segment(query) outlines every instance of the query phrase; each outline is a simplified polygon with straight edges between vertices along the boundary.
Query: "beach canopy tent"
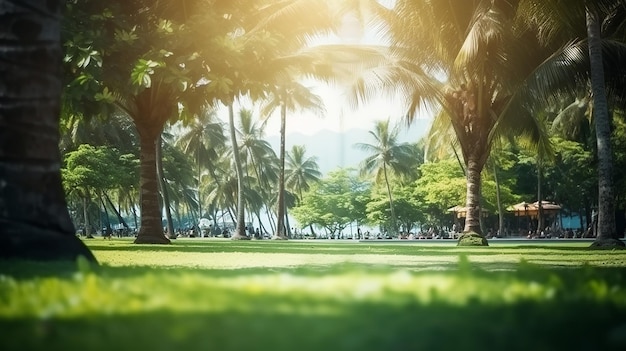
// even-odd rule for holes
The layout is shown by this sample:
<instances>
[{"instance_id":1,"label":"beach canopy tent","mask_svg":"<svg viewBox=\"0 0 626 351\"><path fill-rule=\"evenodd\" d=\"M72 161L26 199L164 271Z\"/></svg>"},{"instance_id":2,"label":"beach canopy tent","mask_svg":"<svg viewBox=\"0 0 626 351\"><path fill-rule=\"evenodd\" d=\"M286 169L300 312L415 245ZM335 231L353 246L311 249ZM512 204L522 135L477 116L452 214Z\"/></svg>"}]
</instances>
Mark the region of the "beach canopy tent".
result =
<instances>
[{"instance_id":1,"label":"beach canopy tent","mask_svg":"<svg viewBox=\"0 0 626 351\"><path fill-rule=\"evenodd\" d=\"M515 216L528 216L533 218L538 216L539 208L539 202L530 203L522 202L508 207L507 211L514 213ZM552 202L546 201L542 201L541 204L543 211L544 215L555 215L561 210L561 206Z\"/></svg>"},{"instance_id":2,"label":"beach canopy tent","mask_svg":"<svg viewBox=\"0 0 626 351\"><path fill-rule=\"evenodd\" d=\"M447 212L451 212L454 213L457 218L465 218L467 213L467 207L457 205L448 209L447 208ZM488 211L481 209L482 216L485 217L488 215Z\"/></svg>"}]
</instances>

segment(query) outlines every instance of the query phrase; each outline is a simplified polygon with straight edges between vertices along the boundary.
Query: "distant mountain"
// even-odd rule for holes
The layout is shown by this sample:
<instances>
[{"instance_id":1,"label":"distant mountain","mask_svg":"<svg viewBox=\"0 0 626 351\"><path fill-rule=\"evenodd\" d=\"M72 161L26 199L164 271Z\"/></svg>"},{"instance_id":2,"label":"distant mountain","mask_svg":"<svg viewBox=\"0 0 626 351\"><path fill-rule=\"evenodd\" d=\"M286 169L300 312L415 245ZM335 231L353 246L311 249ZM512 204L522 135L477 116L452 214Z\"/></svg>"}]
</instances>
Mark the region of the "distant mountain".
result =
<instances>
[{"instance_id":1,"label":"distant mountain","mask_svg":"<svg viewBox=\"0 0 626 351\"><path fill-rule=\"evenodd\" d=\"M309 157L313 156L317 156L320 170L324 175L337 168L358 167L359 163L368 155L353 146L357 143L373 143L372 138L368 130L354 128L340 133L329 130L323 130L312 135L306 135L299 133L294 133L286 135L286 150L289 151L293 145L304 145L306 148L306 153ZM414 120L409 129L400 133L400 140L407 142L416 142L427 133L431 120ZM278 135L266 138L278 155L280 141L279 136Z\"/></svg>"}]
</instances>

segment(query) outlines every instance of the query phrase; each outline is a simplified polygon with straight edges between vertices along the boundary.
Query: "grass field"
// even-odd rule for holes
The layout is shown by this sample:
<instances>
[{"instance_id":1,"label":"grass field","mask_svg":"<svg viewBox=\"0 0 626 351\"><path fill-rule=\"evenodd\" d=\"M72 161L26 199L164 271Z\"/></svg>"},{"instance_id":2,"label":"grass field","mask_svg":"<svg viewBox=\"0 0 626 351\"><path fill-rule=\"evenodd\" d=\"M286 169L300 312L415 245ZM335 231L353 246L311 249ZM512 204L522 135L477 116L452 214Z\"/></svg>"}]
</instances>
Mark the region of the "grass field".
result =
<instances>
[{"instance_id":1,"label":"grass field","mask_svg":"<svg viewBox=\"0 0 626 351\"><path fill-rule=\"evenodd\" d=\"M461 248L454 246L419 243L360 243L322 240L308 241L258 241L238 242L208 239L180 239L167 246L133 245L130 239L106 240L100 238L85 241L100 262L101 267L91 267L83 261L72 264L46 264L30 262L0 262L0 350L363 350L626 350L626 251L589 251L586 243L565 242L551 245L514 245L494 243L484 248Z\"/></svg>"}]
</instances>

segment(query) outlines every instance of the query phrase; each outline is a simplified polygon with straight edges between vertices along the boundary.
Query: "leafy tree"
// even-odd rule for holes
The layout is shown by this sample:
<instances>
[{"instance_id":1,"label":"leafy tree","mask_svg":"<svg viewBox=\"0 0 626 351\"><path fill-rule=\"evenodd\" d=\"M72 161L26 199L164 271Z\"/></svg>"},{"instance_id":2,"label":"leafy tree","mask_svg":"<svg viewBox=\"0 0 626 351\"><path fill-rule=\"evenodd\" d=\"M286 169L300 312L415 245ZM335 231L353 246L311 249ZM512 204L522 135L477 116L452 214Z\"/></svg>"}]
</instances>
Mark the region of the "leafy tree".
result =
<instances>
[{"instance_id":1,"label":"leafy tree","mask_svg":"<svg viewBox=\"0 0 626 351\"><path fill-rule=\"evenodd\" d=\"M202 107L218 96L228 82L211 78L211 72L224 72L231 69L224 63L236 52L224 38L229 37L234 28L225 14L238 7L234 1L218 1L212 6L205 6L203 1L186 0L183 6L175 6L174 2L116 1L104 3L91 1L77 2L72 1L68 9L71 14L82 14L87 16L72 16L74 20L69 27L87 29L76 33L88 33L86 40L91 58L101 57L101 60L86 59L79 45L70 45L66 59L75 78L68 86L73 87L90 87L95 85L99 90L91 99L111 104L132 118L140 138L141 158L141 226L136 243L169 243L161 231L161 216L158 203L158 182L156 170L156 143L167 121L188 118L201 112ZM202 55L205 46L210 47L212 55ZM81 100L86 96L68 94ZM76 37L71 43L81 43ZM91 19L86 22L80 19L86 17Z\"/></svg>"},{"instance_id":2,"label":"leafy tree","mask_svg":"<svg viewBox=\"0 0 626 351\"><path fill-rule=\"evenodd\" d=\"M422 200L416 196L414 189L413 184L404 184L401 182L393 182L392 190L394 199L394 212L397 217L397 221L401 224L400 230L408 232L412 231L415 226L426 222L426 209ZM385 187L375 184L372 188L371 196L370 200L366 203L367 219L368 223L375 224L392 229L391 218L387 190Z\"/></svg>"},{"instance_id":3,"label":"leafy tree","mask_svg":"<svg viewBox=\"0 0 626 351\"><path fill-rule=\"evenodd\" d=\"M446 209L463 203L465 194L464 190L465 178L461 169L456 161L451 159L434 162L425 163L420 166L420 178L414 184L415 198L422 199L428 215L427 220L431 223L436 223L443 220L444 213L447 217Z\"/></svg>"},{"instance_id":4,"label":"leafy tree","mask_svg":"<svg viewBox=\"0 0 626 351\"><path fill-rule=\"evenodd\" d=\"M582 214L590 205L590 199L595 192L593 184L597 184L596 174L590 164L593 164L593 156L591 152L584 149L583 145L577 142L564 140L557 137L552 137L553 143L556 154L554 165L545 169L545 174L546 192L547 198L552 199L562 205L564 211L574 212Z\"/></svg>"},{"instance_id":5,"label":"leafy tree","mask_svg":"<svg viewBox=\"0 0 626 351\"><path fill-rule=\"evenodd\" d=\"M448 158L437 162L425 163L420 168L420 177L414 184L415 188L414 192L417 199L422 199L428 215L427 221L434 224L444 224L448 222L449 214L448 209L463 203L465 194L461 185L466 181L461 168L456 160ZM498 213L497 197L498 189L495 181L490 179L485 174L482 182L481 199L482 197L481 209L487 213ZM505 204L515 204L518 200L520 196L514 194L507 183L500 183L500 200Z\"/></svg>"},{"instance_id":6,"label":"leafy tree","mask_svg":"<svg viewBox=\"0 0 626 351\"><path fill-rule=\"evenodd\" d=\"M369 186L348 170L340 169L330 173L320 181L311 185L310 190L304 193L301 204L294 208L292 213L301 227L312 225L317 225L323 227L332 235L339 233L348 226L351 222L365 219L365 199L369 197Z\"/></svg>"},{"instance_id":7,"label":"leafy tree","mask_svg":"<svg viewBox=\"0 0 626 351\"><path fill-rule=\"evenodd\" d=\"M94 147L87 144L83 144L75 151L67 153L65 161L66 167L62 170L64 183L67 193L77 191L83 202L84 225L87 235L92 235L91 228L89 223L88 206L96 196L106 189L112 187L113 175L108 170L114 161L114 157L110 149L103 147Z\"/></svg>"}]
</instances>

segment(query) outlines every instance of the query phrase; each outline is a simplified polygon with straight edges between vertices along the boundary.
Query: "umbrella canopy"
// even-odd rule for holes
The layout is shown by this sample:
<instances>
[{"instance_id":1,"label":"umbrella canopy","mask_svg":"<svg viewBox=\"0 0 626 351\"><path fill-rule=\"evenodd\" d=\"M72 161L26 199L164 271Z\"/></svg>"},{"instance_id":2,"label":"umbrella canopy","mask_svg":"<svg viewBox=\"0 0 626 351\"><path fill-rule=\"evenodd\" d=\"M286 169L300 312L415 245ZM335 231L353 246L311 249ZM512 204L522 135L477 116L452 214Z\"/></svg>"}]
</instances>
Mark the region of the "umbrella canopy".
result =
<instances>
[{"instance_id":1,"label":"umbrella canopy","mask_svg":"<svg viewBox=\"0 0 626 351\"><path fill-rule=\"evenodd\" d=\"M447 212L451 212L455 213L456 217L459 218L465 218L467 213L467 207L466 207L458 205L447 209ZM481 209L481 212L483 217L487 216L488 212L487 210Z\"/></svg>"},{"instance_id":2,"label":"umbrella canopy","mask_svg":"<svg viewBox=\"0 0 626 351\"><path fill-rule=\"evenodd\" d=\"M534 217L538 215L539 209L539 202L530 203L522 202L508 207L506 211L513 212L517 216L529 216ZM559 212L562 206L548 201L542 201L541 204L544 214L555 214Z\"/></svg>"}]
</instances>

